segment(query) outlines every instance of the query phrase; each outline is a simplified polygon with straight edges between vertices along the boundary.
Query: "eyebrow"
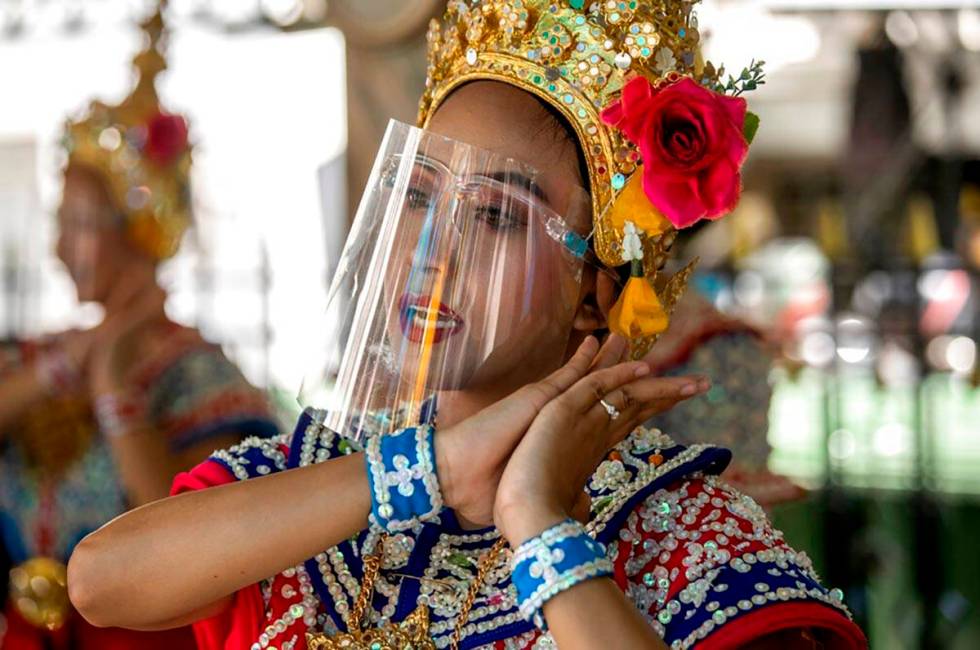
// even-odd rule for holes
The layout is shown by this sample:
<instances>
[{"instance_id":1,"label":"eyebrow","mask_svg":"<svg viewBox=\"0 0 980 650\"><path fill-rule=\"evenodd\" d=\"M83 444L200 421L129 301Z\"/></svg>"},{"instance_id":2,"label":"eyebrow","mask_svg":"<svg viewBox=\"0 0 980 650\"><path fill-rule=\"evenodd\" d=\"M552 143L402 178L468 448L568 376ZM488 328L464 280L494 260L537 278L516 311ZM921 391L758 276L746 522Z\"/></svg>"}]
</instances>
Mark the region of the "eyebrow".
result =
<instances>
[{"instance_id":1,"label":"eyebrow","mask_svg":"<svg viewBox=\"0 0 980 650\"><path fill-rule=\"evenodd\" d=\"M507 184L515 185L530 192L550 205L550 202L544 190L531 178L519 172L509 171L497 171L486 175L486 177Z\"/></svg>"},{"instance_id":2,"label":"eyebrow","mask_svg":"<svg viewBox=\"0 0 980 650\"><path fill-rule=\"evenodd\" d=\"M550 201L547 195L538 183L525 174L511 170L500 170L484 174L480 174L480 176L506 184L513 185L528 191L538 198L543 200L550 205ZM433 171L437 171L437 166L445 167L445 163L424 154L416 155L416 161L422 164L423 167Z\"/></svg>"}]
</instances>

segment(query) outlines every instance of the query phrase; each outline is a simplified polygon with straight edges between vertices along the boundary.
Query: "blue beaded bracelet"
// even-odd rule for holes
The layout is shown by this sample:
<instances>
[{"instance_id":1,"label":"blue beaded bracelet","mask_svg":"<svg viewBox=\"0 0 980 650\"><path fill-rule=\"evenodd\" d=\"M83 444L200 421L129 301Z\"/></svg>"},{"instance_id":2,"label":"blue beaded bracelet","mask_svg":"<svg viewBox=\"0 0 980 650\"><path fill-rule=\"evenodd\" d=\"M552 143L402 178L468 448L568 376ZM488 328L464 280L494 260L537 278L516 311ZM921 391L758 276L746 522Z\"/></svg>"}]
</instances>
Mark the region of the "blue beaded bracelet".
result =
<instances>
[{"instance_id":1,"label":"blue beaded bracelet","mask_svg":"<svg viewBox=\"0 0 980 650\"><path fill-rule=\"evenodd\" d=\"M375 436L368 441L365 447L366 464L372 499L371 523L389 532L398 532L414 528L421 522L436 521L443 506L442 496L436 476L433 439L435 429L431 425L402 429L392 434Z\"/></svg>"},{"instance_id":2,"label":"blue beaded bracelet","mask_svg":"<svg viewBox=\"0 0 980 650\"><path fill-rule=\"evenodd\" d=\"M606 556L604 546L591 538L579 522L568 519L548 529L539 535L525 542L515 551L512 564L512 581L517 590L519 610L523 616L543 630L547 629L541 611L545 603L558 594L584 581L613 574L613 564Z\"/></svg>"}]
</instances>

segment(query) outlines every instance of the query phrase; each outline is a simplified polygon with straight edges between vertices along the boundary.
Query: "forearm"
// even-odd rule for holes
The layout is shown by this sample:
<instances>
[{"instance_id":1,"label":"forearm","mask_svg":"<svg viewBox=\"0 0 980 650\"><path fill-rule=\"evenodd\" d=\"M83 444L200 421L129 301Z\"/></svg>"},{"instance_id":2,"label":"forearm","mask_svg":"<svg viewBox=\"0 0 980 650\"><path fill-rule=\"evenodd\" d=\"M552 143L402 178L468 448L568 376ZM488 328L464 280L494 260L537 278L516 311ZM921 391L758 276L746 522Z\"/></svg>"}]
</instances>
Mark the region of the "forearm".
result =
<instances>
[{"instance_id":1,"label":"forearm","mask_svg":"<svg viewBox=\"0 0 980 650\"><path fill-rule=\"evenodd\" d=\"M613 581L607 577L586 581L554 597L545 604L543 612L549 628L558 646L564 650L610 650L667 649L666 645L635 607L631 604Z\"/></svg>"},{"instance_id":2,"label":"forearm","mask_svg":"<svg viewBox=\"0 0 980 650\"><path fill-rule=\"evenodd\" d=\"M97 625L150 629L208 608L213 603L339 543L365 527L370 507L370 497L361 454L355 454L313 466L156 501L121 516L81 541L69 562L69 589L73 603L87 619Z\"/></svg>"}]
</instances>

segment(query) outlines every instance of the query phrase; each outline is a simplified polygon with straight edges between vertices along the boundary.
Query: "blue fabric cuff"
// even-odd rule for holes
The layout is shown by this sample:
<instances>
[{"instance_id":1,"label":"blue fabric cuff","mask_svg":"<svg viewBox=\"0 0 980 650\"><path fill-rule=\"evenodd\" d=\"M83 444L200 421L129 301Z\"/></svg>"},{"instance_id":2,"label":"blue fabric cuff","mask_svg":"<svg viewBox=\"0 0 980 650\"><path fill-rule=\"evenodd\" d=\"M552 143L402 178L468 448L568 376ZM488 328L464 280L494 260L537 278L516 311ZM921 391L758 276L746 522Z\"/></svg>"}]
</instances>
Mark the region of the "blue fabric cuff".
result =
<instances>
[{"instance_id":1,"label":"blue fabric cuff","mask_svg":"<svg viewBox=\"0 0 980 650\"><path fill-rule=\"evenodd\" d=\"M522 615L543 630L547 629L541 611L546 602L560 593L582 582L598 577L611 576L613 572L613 563L607 558L604 546L591 538L579 522L568 519L548 529L539 535L525 542L515 551L512 566L512 581L518 592L518 606Z\"/></svg>"},{"instance_id":2,"label":"blue fabric cuff","mask_svg":"<svg viewBox=\"0 0 980 650\"><path fill-rule=\"evenodd\" d=\"M397 532L415 528L420 522L437 521L443 506L442 495L437 481L434 451L434 428L430 425L403 429L389 435L376 436L368 441L365 447L365 455L372 500L371 524L390 532Z\"/></svg>"}]
</instances>

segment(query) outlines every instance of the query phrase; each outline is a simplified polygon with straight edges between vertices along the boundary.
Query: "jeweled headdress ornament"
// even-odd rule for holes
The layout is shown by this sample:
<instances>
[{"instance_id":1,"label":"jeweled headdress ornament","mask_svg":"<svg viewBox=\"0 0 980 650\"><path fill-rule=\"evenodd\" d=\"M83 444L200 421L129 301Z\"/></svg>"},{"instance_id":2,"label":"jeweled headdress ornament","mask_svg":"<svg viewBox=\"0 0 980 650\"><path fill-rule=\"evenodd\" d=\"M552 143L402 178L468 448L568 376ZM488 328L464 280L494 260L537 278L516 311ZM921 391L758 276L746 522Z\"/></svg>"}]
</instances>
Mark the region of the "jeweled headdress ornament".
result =
<instances>
[{"instance_id":1,"label":"jeweled headdress ornament","mask_svg":"<svg viewBox=\"0 0 980 650\"><path fill-rule=\"evenodd\" d=\"M156 12L141 24L147 40L146 48L132 59L138 75L136 86L128 97L116 107L94 100L86 114L76 121L67 121L63 143L68 155L68 164L81 166L96 172L105 182L116 208L125 216L128 233L135 244L155 259L166 259L175 253L183 234L191 223L190 183L191 155L186 121L182 116L169 113L162 108L155 88L156 76L167 68L163 52L166 34L162 13L165 2L161 2Z\"/></svg>"},{"instance_id":2,"label":"jeweled headdress ornament","mask_svg":"<svg viewBox=\"0 0 980 650\"><path fill-rule=\"evenodd\" d=\"M759 121L738 95L763 83L762 62L752 63L736 77L701 61L696 17L691 13L694 3L684 0L550 0L453 0L441 22L433 19L428 34L429 56L426 89L420 103L419 122L423 127L453 90L472 80L496 80L527 90L557 109L575 130L587 162L593 207L595 249L602 262L612 267L631 263L631 277L610 315L610 328L629 338L633 357L642 357L668 325L668 316L693 270L694 261L661 284L662 301L654 287L678 230L704 219L719 219L734 207L740 191L740 169Z\"/></svg>"}]
</instances>

